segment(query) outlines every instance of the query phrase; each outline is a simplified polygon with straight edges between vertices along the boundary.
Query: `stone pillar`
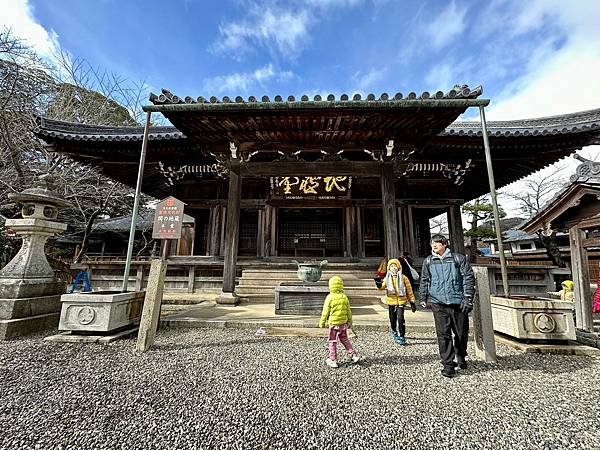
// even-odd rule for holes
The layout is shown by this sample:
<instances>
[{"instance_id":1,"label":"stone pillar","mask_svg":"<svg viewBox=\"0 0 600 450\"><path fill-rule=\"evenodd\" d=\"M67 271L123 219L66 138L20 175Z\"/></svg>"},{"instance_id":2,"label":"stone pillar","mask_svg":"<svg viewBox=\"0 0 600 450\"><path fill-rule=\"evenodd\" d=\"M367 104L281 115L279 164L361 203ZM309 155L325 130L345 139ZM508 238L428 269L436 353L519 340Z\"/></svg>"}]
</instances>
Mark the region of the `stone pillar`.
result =
<instances>
[{"instance_id":1,"label":"stone pillar","mask_svg":"<svg viewBox=\"0 0 600 450\"><path fill-rule=\"evenodd\" d=\"M393 166L391 163L384 163L382 167L381 182L384 231L385 241L385 251L387 258L397 258L399 255L397 217Z\"/></svg>"},{"instance_id":2,"label":"stone pillar","mask_svg":"<svg viewBox=\"0 0 600 450\"><path fill-rule=\"evenodd\" d=\"M229 188L227 210L227 217L225 233L225 253L223 273L223 286L221 295L218 297L217 302L223 304L237 304L239 300L235 293L235 283L239 236L240 203L241 199L241 186L240 165L238 161L232 159L229 172Z\"/></svg>"},{"instance_id":3,"label":"stone pillar","mask_svg":"<svg viewBox=\"0 0 600 450\"><path fill-rule=\"evenodd\" d=\"M463 254L465 253L464 238L464 234L460 204L452 204L447 211L447 216L449 231L450 248L455 252ZM476 252L476 249L472 250Z\"/></svg>"},{"instance_id":4,"label":"stone pillar","mask_svg":"<svg viewBox=\"0 0 600 450\"><path fill-rule=\"evenodd\" d=\"M475 344L476 357L484 362L493 363L497 362L496 347L493 326L493 322L491 306L490 278L489 269L486 267L473 266L476 280L476 297L472 314L473 326L473 332Z\"/></svg>"},{"instance_id":5,"label":"stone pillar","mask_svg":"<svg viewBox=\"0 0 600 450\"><path fill-rule=\"evenodd\" d=\"M72 205L48 189L47 186L30 188L19 194L9 194L10 199L22 204L22 219L8 219L4 225L22 238L22 246L18 253L0 272L0 340L2 340L37 332L57 326L61 307L60 296L65 290L65 283L59 281L55 278L54 273L46 258L44 247L47 239L67 229L67 225L57 221L58 210Z\"/></svg>"}]
</instances>

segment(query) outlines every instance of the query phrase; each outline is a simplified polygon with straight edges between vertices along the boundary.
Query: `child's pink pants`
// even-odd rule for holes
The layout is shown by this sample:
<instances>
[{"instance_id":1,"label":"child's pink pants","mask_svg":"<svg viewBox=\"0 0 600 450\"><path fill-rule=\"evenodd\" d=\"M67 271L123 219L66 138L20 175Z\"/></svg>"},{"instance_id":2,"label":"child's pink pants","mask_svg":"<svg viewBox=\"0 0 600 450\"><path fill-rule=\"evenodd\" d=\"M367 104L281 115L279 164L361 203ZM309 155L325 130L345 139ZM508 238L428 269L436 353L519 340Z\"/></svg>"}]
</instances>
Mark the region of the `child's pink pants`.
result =
<instances>
[{"instance_id":1,"label":"child's pink pants","mask_svg":"<svg viewBox=\"0 0 600 450\"><path fill-rule=\"evenodd\" d=\"M355 355L356 353L348 337L348 323L343 325L329 327L328 345L329 351L329 358L333 361L337 361L337 342L338 338L345 348L348 355L351 356Z\"/></svg>"}]
</instances>

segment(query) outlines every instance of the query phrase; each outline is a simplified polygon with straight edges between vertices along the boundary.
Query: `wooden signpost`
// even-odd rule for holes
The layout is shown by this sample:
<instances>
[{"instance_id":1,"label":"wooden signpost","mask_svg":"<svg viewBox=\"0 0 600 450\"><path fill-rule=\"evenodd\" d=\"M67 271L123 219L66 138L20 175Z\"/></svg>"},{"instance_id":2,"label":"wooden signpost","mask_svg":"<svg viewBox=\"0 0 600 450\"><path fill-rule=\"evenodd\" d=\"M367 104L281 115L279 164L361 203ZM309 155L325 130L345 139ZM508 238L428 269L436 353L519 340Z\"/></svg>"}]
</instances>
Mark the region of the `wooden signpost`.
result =
<instances>
[{"instance_id":1,"label":"wooden signpost","mask_svg":"<svg viewBox=\"0 0 600 450\"><path fill-rule=\"evenodd\" d=\"M153 345L160 317L160 313L164 283L167 268L168 244L171 240L180 238L184 214L184 203L173 197L169 197L158 203L155 214L152 238L161 240L160 258L152 260L140 325L136 348L137 352L145 352Z\"/></svg>"}]
</instances>

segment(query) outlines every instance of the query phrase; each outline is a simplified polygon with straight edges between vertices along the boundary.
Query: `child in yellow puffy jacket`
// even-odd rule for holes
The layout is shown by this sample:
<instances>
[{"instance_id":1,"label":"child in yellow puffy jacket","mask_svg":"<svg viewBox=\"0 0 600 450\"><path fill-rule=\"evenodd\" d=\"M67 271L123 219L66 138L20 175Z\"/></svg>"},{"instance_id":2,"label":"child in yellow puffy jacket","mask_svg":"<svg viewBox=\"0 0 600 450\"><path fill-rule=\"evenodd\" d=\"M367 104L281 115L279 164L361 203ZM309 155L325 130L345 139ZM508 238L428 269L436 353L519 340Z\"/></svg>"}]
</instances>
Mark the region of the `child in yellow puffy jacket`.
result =
<instances>
[{"instance_id":1,"label":"child in yellow puffy jacket","mask_svg":"<svg viewBox=\"0 0 600 450\"><path fill-rule=\"evenodd\" d=\"M342 278L338 276L334 276L329 279L329 288L330 292L325 299L319 325L322 329L327 323L329 327L328 343L329 357L326 361L327 365L334 368L338 368L337 357L337 339L341 342L354 363L358 362L360 358L351 343L348 337L348 329L352 327L352 313L348 298L344 292L344 287Z\"/></svg>"},{"instance_id":2,"label":"child in yellow puffy jacket","mask_svg":"<svg viewBox=\"0 0 600 450\"><path fill-rule=\"evenodd\" d=\"M566 280L561 283L562 290L554 292L550 291L546 292L550 295L561 298L559 300L574 302L575 298L574 297L574 282L570 280Z\"/></svg>"},{"instance_id":3,"label":"child in yellow puffy jacket","mask_svg":"<svg viewBox=\"0 0 600 450\"><path fill-rule=\"evenodd\" d=\"M390 259L387 265L388 271L381 283L376 282L377 287L381 290L386 290L386 304L388 305L391 333L395 341L402 346L408 344L405 338L405 329L404 306L409 303L413 313L416 312L416 301L411 284L407 276L403 275L401 271L401 262L397 259Z\"/></svg>"}]
</instances>

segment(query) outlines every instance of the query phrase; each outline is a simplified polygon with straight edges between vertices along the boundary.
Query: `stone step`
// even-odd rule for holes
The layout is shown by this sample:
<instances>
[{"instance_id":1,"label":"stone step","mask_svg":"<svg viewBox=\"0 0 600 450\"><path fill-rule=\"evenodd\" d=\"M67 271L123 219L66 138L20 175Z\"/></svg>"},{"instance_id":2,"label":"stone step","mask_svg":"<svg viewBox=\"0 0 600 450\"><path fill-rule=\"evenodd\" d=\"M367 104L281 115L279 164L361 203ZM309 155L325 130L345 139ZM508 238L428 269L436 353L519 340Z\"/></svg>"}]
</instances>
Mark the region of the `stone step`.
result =
<instances>
[{"instance_id":1,"label":"stone step","mask_svg":"<svg viewBox=\"0 0 600 450\"><path fill-rule=\"evenodd\" d=\"M243 279L243 278L239 280L239 286L268 286L273 287L277 286L282 282L299 282L299 279L279 279L275 280L261 279ZM347 279L343 281L346 288L351 287L362 287L375 289L375 284L373 280L355 279Z\"/></svg>"},{"instance_id":2,"label":"stone step","mask_svg":"<svg viewBox=\"0 0 600 450\"><path fill-rule=\"evenodd\" d=\"M260 304L275 304L275 295L261 294L255 294L251 293L247 294L238 294L240 298L241 302L245 303ZM350 300L351 305L377 305L382 303L378 297L370 296L366 296L354 295Z\"/></svg>"},{"instance_id":3,"label":"stone step","mask_svg":"<svg viewBox=\"0 0 600 450\"><path fill-rule=\"evenodd\" d=\"M238 294L247 293L265 293L274 294L276 290L276 286L262 285L240 285L236 287L236 291ZM365 295L380 296L384 294L382 291L379 291L372 286L354 286L348 287L347 285L344 291L348 296L357 295Z\"/></svg>"},{"instance_id":4,"label":"stone step","mask_svg":"<svg viewBox=\"0 0 600 450\"><path fill-rule=\"evenodd\" d=\"M297 279L297 270L255 270L247 269L242 272L242 279ZM331 270L324 270L322 273L321 280L326 280L334 275L341 276L344 280L349 279L368 279L372 280L375 274L374 271L359 271L353 270L349 271Z\"/></svg>"}]
</instances>

